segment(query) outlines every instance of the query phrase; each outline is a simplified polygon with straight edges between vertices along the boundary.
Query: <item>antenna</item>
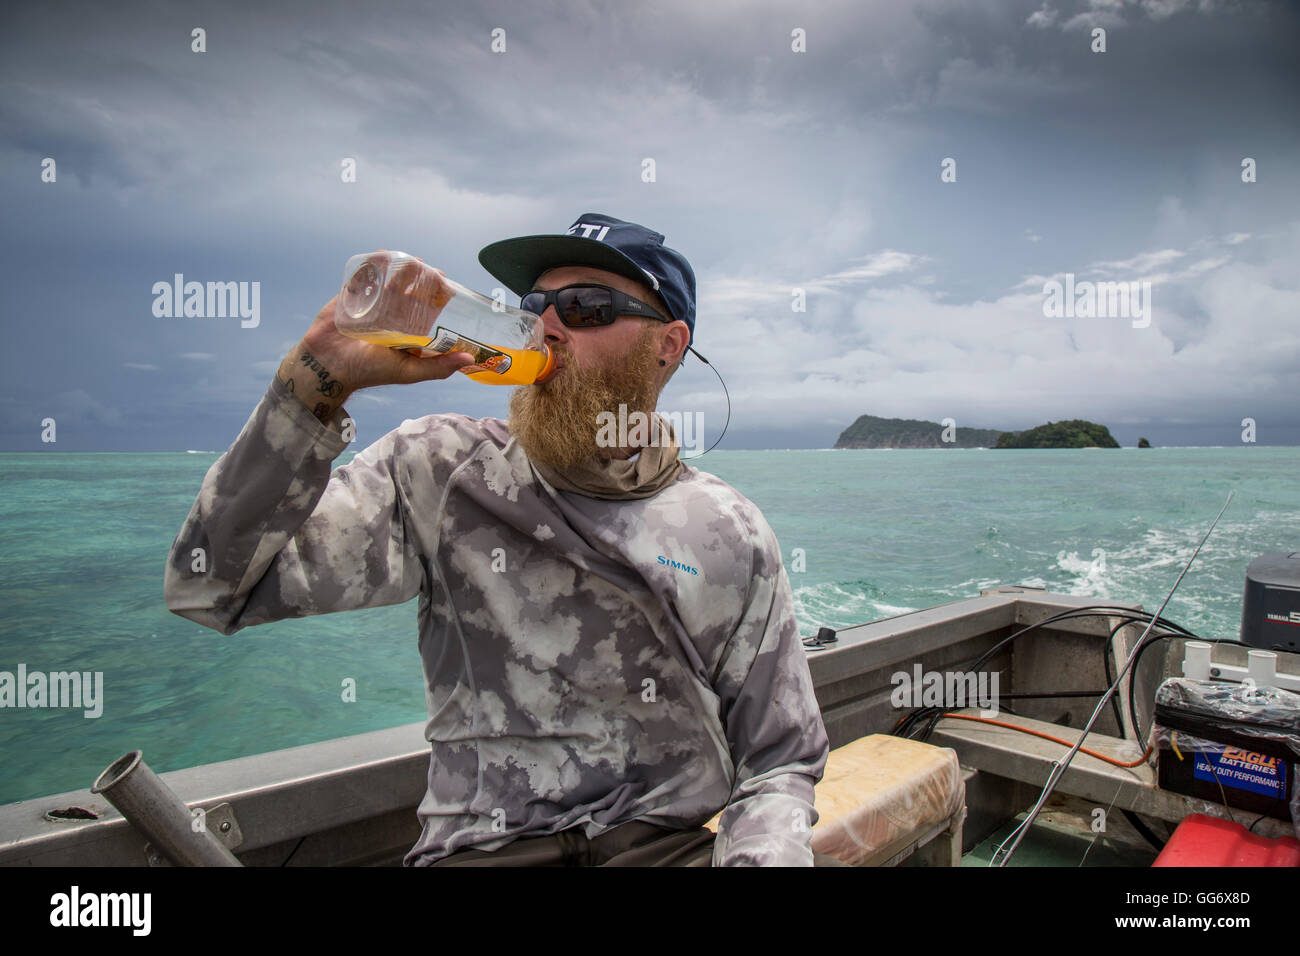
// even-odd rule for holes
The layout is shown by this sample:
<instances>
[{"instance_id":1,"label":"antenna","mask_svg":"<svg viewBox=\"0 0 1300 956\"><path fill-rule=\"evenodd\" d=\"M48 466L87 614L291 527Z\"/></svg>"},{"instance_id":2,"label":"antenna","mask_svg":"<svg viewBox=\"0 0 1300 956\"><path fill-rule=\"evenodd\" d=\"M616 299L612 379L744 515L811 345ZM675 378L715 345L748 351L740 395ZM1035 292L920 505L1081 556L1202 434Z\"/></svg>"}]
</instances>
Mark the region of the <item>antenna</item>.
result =
<instances>
[{"instance_id":1,"label":"antenna","mask_svg":"<svg viewBox=\"0 0 1300 956\"><path fill-rule=\"evenodd\" d=\"M1000 868L1005 866L1050 796L1096 721L1133 663L1155 623L1159 620L1171 598L1232 499L1234 492L1230 492L1225 503L1191 556L1162 604L1132 648L1126 661L1112 684L1101 698L1075 744L1063 759L1055 762L1038 800L1026 818L998 848L990 864L1001 854L1007 842L1012 841L1010 846L997 864Z\"/></svg>"}]
</instances>

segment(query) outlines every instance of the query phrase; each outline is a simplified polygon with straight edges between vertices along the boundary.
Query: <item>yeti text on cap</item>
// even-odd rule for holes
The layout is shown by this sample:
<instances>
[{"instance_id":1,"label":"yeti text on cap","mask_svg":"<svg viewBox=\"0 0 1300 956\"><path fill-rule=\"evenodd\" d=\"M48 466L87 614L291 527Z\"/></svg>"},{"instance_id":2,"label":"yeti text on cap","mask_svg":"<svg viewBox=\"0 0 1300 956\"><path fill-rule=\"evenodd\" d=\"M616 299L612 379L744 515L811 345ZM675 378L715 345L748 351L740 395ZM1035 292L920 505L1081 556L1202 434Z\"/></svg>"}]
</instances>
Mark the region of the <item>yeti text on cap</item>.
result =
<instances>
[{"instance_id":1,"label":"yeti text on cap","mask_svg":"<svg viewBox=\"0 0 1300 956\"><path fill-rule=\"evenodd\" d=\"M577 223L567 231L567 235L575 235L580 229L583 230L582 238L592 238L599 241L603 240L609 231L610 226L597 224ZM598 233L593 237L592 232Z\"/></svg>"}]
</instances>

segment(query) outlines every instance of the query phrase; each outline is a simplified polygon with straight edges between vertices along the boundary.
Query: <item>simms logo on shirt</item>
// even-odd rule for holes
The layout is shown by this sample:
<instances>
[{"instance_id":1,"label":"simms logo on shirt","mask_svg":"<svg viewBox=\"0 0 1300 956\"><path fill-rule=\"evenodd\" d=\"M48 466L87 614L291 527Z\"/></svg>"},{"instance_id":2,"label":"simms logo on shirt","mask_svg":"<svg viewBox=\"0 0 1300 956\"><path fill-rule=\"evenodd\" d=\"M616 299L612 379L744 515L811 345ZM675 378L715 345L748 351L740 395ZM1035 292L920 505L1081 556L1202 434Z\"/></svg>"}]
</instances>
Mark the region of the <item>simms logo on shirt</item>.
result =
<instances>
[{"instance_id":1,"label":"simms logo on shirt","mask_svg":"<svg viewBox=\"0 0 1300 956\"><path fill-rule=\"evenodd\" d=\"M658 563L689 573L693 575L698 575L699 571L694 567L669 559L662 555L657 557Z\"/></svg>"}]
</instances>

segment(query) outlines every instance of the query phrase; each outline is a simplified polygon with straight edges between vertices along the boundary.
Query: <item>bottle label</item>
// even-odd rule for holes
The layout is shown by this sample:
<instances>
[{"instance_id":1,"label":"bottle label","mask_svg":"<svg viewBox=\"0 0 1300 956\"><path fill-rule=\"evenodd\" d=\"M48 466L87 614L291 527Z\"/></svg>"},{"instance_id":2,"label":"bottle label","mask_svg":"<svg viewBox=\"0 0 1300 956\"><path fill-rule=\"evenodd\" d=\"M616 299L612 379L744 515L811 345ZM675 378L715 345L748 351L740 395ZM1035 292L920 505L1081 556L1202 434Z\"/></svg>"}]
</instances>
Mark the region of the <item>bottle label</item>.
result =
<instances>
[{"instance_id":1,"label":"bottle label","mask_svg":"<svg viewBox=\"0 0 1300 956\"><path fill-rule=\"evenodd\" d=\"M443 354L459 351L468 353L474 357L475 364L462 367L459 371L468 374L485 371L502 374L508 370L511 364L511 357L503 352L492 347L464 337L453 331L439 327L435 331L435 335L425 348Z\"/></svg>"}]
</instances>

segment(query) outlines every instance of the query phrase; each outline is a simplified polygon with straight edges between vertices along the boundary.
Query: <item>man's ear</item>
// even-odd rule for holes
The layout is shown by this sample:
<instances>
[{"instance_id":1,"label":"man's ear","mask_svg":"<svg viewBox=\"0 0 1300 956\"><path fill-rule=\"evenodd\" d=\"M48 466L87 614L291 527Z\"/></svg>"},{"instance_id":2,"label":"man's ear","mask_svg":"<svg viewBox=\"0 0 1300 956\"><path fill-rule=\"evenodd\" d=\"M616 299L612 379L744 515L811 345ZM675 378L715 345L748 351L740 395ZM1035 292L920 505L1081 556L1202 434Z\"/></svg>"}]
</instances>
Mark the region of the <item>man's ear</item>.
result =
<instances>
[{"instance_id":1,"label":"man's ear","mask_svg":"<svg viewBox=\"0 0 1300 956\"><path fill-rule=\"evenodd\" d=\"M690 340L689 328L684 322L677 320L666 326L664 334L660 341L658 357L665 365L675 367L682 359Z\"/></svg>"}]
</instances>

